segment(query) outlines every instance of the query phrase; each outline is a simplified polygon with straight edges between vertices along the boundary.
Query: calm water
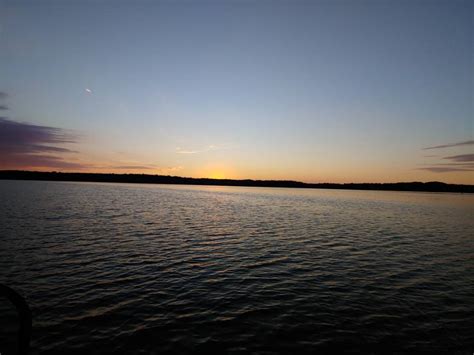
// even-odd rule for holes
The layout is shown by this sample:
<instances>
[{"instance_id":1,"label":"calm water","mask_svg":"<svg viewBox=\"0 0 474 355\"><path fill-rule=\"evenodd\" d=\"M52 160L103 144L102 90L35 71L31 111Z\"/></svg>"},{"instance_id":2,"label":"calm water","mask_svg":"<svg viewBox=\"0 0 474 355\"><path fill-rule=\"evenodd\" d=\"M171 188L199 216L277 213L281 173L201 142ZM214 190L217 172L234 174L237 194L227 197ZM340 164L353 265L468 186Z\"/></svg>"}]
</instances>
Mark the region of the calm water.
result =
<instances>
[{"instance_id":1,"label":"calm water","mask_svg":"<svg viewBox=\"0 0 474 355\"><path fill-rule=\"evenodd\" d=\"M402 352L415 351L472 353L474 349L474 195L451 194L219 187L0 181L0 281L16 289L27 298L33 313L33 353L40 353L209 353L215 349L222 353L304 353L342 350L348 352ZM0 353L8 353L14 320L3 302Z\"/></svg>"}]
</instances>

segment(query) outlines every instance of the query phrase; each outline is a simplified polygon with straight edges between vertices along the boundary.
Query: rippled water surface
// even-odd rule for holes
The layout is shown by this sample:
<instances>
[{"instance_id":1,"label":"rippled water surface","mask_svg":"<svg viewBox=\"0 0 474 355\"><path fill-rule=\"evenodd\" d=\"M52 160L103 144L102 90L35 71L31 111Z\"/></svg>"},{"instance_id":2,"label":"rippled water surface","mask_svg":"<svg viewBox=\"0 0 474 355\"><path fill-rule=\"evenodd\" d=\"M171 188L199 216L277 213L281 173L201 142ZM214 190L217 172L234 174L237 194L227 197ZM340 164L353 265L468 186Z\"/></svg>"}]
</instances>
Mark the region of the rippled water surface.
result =
<instances>
[{"instance_id":1,"label":"rippled water surface","mask_svg":"<svg viewBox=\"0 0 474 355\"><path fill-rule=\"evenodd\" d=\"M369 352L402 352L415 351L472 353L474 349L474 195L454 194L219 187L6 181L0 181L0 282L11 286L25 296L33 312L33 353L212 353L253 353ZM14 325L13 313L6 311L4 302L2 308L2 355L7 353Z\"/></svg>"}]
</instances>

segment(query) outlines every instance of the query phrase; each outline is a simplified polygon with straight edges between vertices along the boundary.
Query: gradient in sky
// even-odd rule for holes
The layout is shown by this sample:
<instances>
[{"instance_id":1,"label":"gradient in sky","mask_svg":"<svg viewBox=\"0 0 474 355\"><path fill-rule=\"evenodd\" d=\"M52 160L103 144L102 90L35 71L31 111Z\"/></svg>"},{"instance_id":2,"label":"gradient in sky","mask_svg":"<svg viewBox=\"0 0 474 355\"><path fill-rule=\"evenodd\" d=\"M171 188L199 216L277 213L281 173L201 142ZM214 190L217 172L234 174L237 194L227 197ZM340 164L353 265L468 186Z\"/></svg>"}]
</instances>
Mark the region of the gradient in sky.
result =
<instances>
[{"instance_id":1,"label":"gradient in sky","mask_svg":"<svg viewBox=\"0 0 474 355\"><path fill-rule=\"evenodd\" d=\"M455 183L474 183L473 125L474 109L474 3L468 0L424 1L180 1L16 1L0 1L0 169L154 173L198 177L272 179L291 179L312 182L377 182L438 180Z\"/></svg>"}]
</instances>

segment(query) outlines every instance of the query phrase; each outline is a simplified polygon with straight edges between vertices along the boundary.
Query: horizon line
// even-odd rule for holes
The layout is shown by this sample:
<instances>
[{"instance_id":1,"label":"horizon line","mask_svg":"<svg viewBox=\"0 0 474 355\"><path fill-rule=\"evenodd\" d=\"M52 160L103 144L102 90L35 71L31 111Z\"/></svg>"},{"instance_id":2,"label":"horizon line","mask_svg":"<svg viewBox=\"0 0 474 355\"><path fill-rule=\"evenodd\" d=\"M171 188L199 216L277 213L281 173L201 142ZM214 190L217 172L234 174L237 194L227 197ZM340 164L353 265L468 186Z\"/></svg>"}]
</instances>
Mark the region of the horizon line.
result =
<instances>
[{"instance_id":1,"label":"horizon line","mask_svg":"<svg viewBox=\"0 0 474 355\"><path fill-rule=\"evenodd\" d=\"M440 181L409 181L387 182L345 182L341 183L331 182L313 182L309 183L295 180L270 180L250 179L208 178L204 177L200 178L188 177L173 175L152 174L138 173L124 173L78 172L45 171L23 170L0 170L0 179L4 179L4 175L13 174L26 174L31 176L19 176L29 180L33 180L31 175L55 176L61 175L66 178L74 175L80 177L102 177L111 176L119 178L134 177L151 178L160 179L153 181L122 181L103 180L99 181L93 180L71 180L74 181L135 183L178 184L221 186L239 186L272 187L305 188L319 187L334 188L340 187L347 188L354 187L354 189L366 187L366 191L369 187L394 188L398 187L397 191L406 191L399 188L414 188L418 187L415 191L427 191L419 188L434 188L433 184L439 186L435 191L441 191L441 187L448 188L452 187L467 188L460 192L474 192L474 184L459 184L447 183ZM58 179L53 181L72 181ZM167 179L179 180L177 181L171 181Z\"/></svg>"}]
</instances>

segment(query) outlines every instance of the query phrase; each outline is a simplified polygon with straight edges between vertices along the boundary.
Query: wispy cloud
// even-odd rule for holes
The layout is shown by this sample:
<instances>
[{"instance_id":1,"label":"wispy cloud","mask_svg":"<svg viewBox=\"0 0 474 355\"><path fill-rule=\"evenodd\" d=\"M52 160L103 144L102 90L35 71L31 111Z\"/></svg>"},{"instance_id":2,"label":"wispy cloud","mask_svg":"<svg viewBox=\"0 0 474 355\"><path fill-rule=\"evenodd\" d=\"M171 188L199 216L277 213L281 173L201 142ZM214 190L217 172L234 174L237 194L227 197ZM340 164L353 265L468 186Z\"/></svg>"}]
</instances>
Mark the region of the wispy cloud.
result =
<instances>
[{"instance_id":1,"label":"wispy cloud","mask_svg":"<svg viewBox=\"0 0 474 355\"><path fill-rule=\"evenodd\" d=\"M449 144L447 144L434 146L423 148L424 150L439 149L454 147L470 145L474 145L474 140L470 140L466 141Z\"/></svg>"},{"instance_id":2,"label":"wispy cloud","mask_svg":"<svg viewBox=\"0 0 474 355\"><path fill-rule=\"evenodd\" d=\"M472 168L466 168L446 167L434 166L432 167L425 167L417 169L419 170L424 170L436 173L456 172L465 172L474 171L474 169Z\"/></svg>"},{"instance_id":3,"label":"wispy cloud","mask_svg":"<svg viewBox=\"0 0 474 355\"><path fill-rule=\"evenodd\" d=\"M460 154L462 155L458 155L445 157L443 159L451 160L457 162L474 162L474 154Z\"/></svg>"},{"instance_id":4,"label":"wispy cloud","mask_svg":"<svg viewBox=\"0 0 474 355\"><path fill-rule=\"evenodd\" d=\"M77 138L71 133L60 128L36 125L28 123L17 122L0 116L0 146L4 151L23 152L29 153L48 152L54 151L59 152L70 152L69 149L53 146L51 144L75 143Z\"/></svg>"},{"instance_id":5,"label":"wispy cloud","mask_svg":"<svg viewBox=\"0 0 474 355\"><path fill-rule=\"evenodd\" d=\"M430 166L424 167L419 168L419 170L424 170L437 173L456 172L469 172L474 171L474 163L472 163L474 156L474 154L467 154L465 155L449 157L445 157L444 159L452 159L454 162L446 163L442 163L430 164Z\"/></svg>"},{"instance_id":6,"label":"wispy cloud","mask_svg":"<svg viewBox=\"0 0 474 355\"><path fill-rule=\"evenodd\" d=\"M63 160L62 155L77 152L63 146L65 144L76 143L76 136L70 132L59 128L36 125L28 123L17 122L0 116L0 150L2 153L0 156L0 167L17 168L43 167L54 168L71 168L78 169L86 167L79 163Z\"/></svg>"},{"instance_id":7,"label":"wispy cloud","mask_svg":"<svg viewBox=\"0 0 474 355\"><path fill-rule=\"evenodd\" d=\"M0 169L23 169L38 168L57 169L80 170L92 167L82 163L69 161L65 160L61 157L53 156L31 155L22 155L14 158L16 159L8 159L13 157L12 156L6 157L4 156L0 157Z\"/></svg>"},{"instance_id":8,"label":"wispy cloud","mask_svg":"<svg viewBox=\"0 0 474 355\"><path fill-rule=\"evenodd\" d=\"M474 171L474 154L457 154L459 155L444 156L430 155L426 155L425 158L435 158L442 159L441 161L429 163L429 166L420 167L418 170L423 170L432 172L436 173L459 172L470 172ZM454 147L474 145L474 140L468 140L470 141L457 142L457 143L441 145L424 148L424 150L433 149L440 149ZM451 162L443 162L443 160L447 160Z\"/></svg>"},{"instance_id":9,"label":"wispy cloud","mask_svg":"<svg viewBox=\"0 0 474 355\"><path fill-rule=\"evenodd\" d=\"M438 166L444 166L457 167L470 168L474 168L474 162L453 162L451 163L438 163L434 165ZM432 165L434 164L426 164L428 165Z\"/></svg>"},{"instance_id":10,"label":"wispy cloud","mask_svg":"<svg viewBox=\"0 0 474 355\"><path fill-rule=\"evenodd\" d=\"M8 107L5 105L0 105L0 110L8 110Z\"/></svg>"},{"instance_id":11,"label":"wispy cloud","mask_svg":"<svg viewBox=\"0 0 474 355\"><path fill-rule=\"evenodd\" d=\"M177 148L176 153L181 154L196 154L201 153L204 151L192 150L184 150Z\"/></svg>"}]
</instances>

